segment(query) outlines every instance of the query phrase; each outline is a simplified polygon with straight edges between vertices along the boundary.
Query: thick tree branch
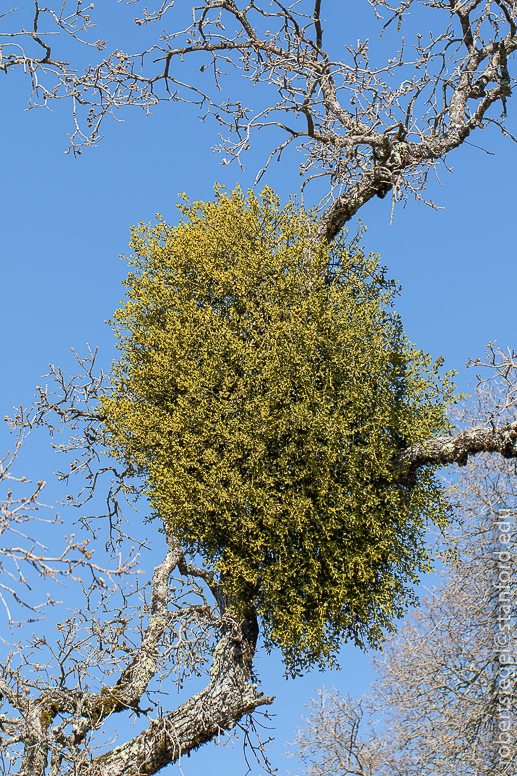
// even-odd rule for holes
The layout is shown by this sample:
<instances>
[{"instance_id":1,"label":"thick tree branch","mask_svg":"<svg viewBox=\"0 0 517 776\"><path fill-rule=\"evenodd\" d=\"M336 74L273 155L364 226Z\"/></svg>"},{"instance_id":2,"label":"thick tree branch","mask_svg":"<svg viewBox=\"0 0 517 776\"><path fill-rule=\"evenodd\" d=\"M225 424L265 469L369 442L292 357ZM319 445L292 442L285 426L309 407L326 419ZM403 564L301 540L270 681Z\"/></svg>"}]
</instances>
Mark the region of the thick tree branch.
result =
<instances>
[{"instance_id":1,"label":"thick tree branch","mask_svg":"<svg viewBox=\"0 0 517 776\"><path fill-rule=\"evenodd\" d=\"M397 470L413 472L417 469L427 465L436 466L456 463L461 466L466 465L469 457L482 452L497 453L508 459L517 457L517 420L499 429L478 426L462 431L455 435L439 437L414 445L399 456L394 468Z\"/></svg>"},{"instance_id":2,"label":"thick tree branch","mask_svg":"<svg viewBox=\"0 0 517 776\"><path fill-rule=\"evenodd\" d=\"M234 726L259 707L271 704L274 699L260 693L253 681L252 663L258 631L256 616L252 613L238 624L228 611L228 602L213 574L188 563L177 540L165 526L167 550L163 561L154 568L148 625L139 631L132 623L134 617L142 617L141 606L130 607L131 593L120 589L123 604L118 607L111 603L113 592L99 579L93 589L84 588L85 605L56 627L63 636L61 644L51 645L45 636L35 636L32 650L16 650L9 655L0 675L0 704L8 704L20 717L0 715L0 752L14 765L16 749L22 746L19 776L41 776L50 769L51 773L78 773L88 776L155 773L168 764ZM213 654L207 687L170 713L159 712L158 720L151 720L148 729L127 743L100 757L93 756L90 740L112 714L125 713L148 714L156 704L152 701L149 709L140 706L154 677L167 677L166 660L171 660L177 670L181 662L191 660L197 675L202 670L205 652ZM88 675L97 683L97 672L108 676L114 672L110 665L119 668L118 680L104 684L98 692L90 691L84 680ZM215 611L207 603L193 604L191 595L205 597L195 578L202 579L214 593L217 603ZM174 594L171 580L175 568L181 573L179 593ZM50 650L51 663L35 658L34 651ZM100 598L92 609L95 587L100 587ZM47 677L47 669L57 672L58 679ZM12 664L16 657L23 663L18 669ZM79 625L82 617L86 626L82 634ZM78 682L69 681L78 673Z\"/></svg>"},{"instance_id":3,"label":"thick tree branch","mask_svg":"<svg viewBox=\"0 0 517 776\"><path fill-rule=\"evenodd\" d=\"M219 735L221 731L230 730L246 715L265 705L270 705L274 699L259 693L255 684L250 683L249 666L244 658L242 636L237 631L224 635L216 646L209 685L201 692L196 694L174 711L152 722L148 729L127 743L96 759L84 773L90 776L122 776L126 774L153 774Z\"/></svg>"}]
</instances>

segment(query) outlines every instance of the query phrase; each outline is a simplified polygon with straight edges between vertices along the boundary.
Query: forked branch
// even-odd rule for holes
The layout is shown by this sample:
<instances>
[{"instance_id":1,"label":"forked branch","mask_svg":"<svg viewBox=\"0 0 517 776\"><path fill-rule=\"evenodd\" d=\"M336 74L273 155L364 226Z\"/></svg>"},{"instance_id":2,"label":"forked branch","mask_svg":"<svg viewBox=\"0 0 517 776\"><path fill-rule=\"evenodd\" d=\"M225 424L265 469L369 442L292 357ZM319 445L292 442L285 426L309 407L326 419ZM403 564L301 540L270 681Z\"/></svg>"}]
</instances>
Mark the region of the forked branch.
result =
<instances>
[{"instance_id":1,"label":"forked branch","mask_svg":"<svg viewBox=\"0 0 517 776\"><path fill-rule=\"evenodd\" d=\"M143 9L135 22L152 39L138 52L129 53L123 35L123 7L118 6L120 38L109 43L112 53L97 61L94 52L104 50L107 42L90 39L95 10L65 1L59 12L40 6L37 0L31 28L14 12L3 17L10 30L0 34L1 68L7 73L22 65L32 80L31 107L59 99L71 99L74 124L70 148L76 152L99 141L102 121L123 107L139 106L147 112L161 100L196 104L202 121L211 116L220 128L216 149L225 165L234 160L241 166L258 130L270 131L271 147L256 184L272 162L296 148L301 152L302 197L308 182L326 180L320 205L324 209L314 238L329 240L374 196L382 198L391 192L392 205L411 194L424 201L428 175L477 130L493 122L511 137L504 125L507 102L512 90L512 56L517 47L517 10L512 0L477 0L467 3L373 0L372 40L379 34L389 43L387 57L369 39L357 41L354 33L326 49L324 27L342 23L342 6L323 0L290 3L230 0L206 0L192 8L191 19L176 2L164 2L155 10ZM52 52L62 45L68 59L81 42L91 46L91 63L82 73ZM411 41L403 35L409 13L419 29L420 6L431 8L431 14L422 15L421 29ZM224 75L233 68L240 86L228 88ZM70 45L64 48L63 35Z\"/></svg>"}]
</instances>

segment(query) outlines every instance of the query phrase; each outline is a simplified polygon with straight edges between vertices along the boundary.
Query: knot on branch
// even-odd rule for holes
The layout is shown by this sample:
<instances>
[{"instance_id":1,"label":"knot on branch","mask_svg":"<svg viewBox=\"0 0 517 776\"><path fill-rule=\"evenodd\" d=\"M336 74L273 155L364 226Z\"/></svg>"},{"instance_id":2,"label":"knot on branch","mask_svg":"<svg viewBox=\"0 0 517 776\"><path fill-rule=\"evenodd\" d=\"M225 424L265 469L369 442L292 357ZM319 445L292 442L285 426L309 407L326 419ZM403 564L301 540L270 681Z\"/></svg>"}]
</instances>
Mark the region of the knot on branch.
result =
<instances>
[{"instance_id":1,"label":"knot on branch","mask_svg":"<svg viewBox=\"0 0 517 776\"><path fill-rule=\"evenodd\" d=\"M485 88L488 82L488 78L485 76L480 76L471 86L469 94L469 98L478 99L484 97L486 94Z\"/></svg>"},{"instance_id":2,"label":"knot on branch","mask_svg":"<svg viewBox=\"0 0 517 776\"><path fill-rule=\"evenodd\" d=\"M386 195L393 187L393 177L391 171L386 166L382 165L383 166L376 166L374 170L373 179L373 186L375 193L378 198L383 199Z\"/></svg>"}]
</instances>

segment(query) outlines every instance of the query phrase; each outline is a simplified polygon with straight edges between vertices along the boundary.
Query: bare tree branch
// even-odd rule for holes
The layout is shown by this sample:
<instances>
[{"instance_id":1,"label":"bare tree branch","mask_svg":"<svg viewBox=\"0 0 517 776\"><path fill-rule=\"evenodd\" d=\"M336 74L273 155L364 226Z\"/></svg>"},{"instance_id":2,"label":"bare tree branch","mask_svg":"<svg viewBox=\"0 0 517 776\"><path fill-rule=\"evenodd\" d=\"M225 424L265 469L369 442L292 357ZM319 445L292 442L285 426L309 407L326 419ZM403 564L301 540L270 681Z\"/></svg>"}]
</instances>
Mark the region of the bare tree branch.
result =
<instances>
[{"instance_id":1,"label":"bare tree branch","mask_svg":"<svg viewBox=\"0 0 517 776\"><path fill-rule=\"evenodd\" d=\"M482 452L499 453L505 458L517 457L517 420L501 429L493 429L479 426L461 432L455 435L435 438L409 448L402 454L397 462L396 469L404 469L408 467L412 472L420 467L430 465L434 466L455 463L461 466L466 465L469 456Z\"/></svg>"},{"instance_id":2,"label":"bare tree branch","mask_svg":"<svg viewBox=\"0 0 517 776\"><path fill-rule=\"evenodd\" d=\"M244 657L247 647L237 629L223 637L218 643L214 651L214 660L210 671L211 679L206 689L195 695L174 711L152 722L148 729L130 741L93 761L90 772L94 776L116 776L130 772L152 774L215 737L223 730L231 730L242 717L253 712L262 705L270 705L274 699L258 693L256 685L249 683L249 668Z\"/></svg>"},{"instance_id":3,"label":"bare tree branch","mask_svg":"<svg viewBox=\"0 0 517 776\"><path fill-rule=\"evenodd\" d=\"M95 9L66 1L58 13L36 2L31 27L18 26L15 10L4 16L4 24L11 23L11 30L0 34L1 68L5 73L22 66L32 80L31 107L64 98L71 100L74 125L70 148L76 152L99 141L102 120L125 106L140 106L147 112L160 101L188 102L198 106L201 120L211 115L220 127L218 150L225 165L234 159L240 166L257 130L271 130L273 148L257 178L257 182L271 163L293 147L301 151L302 194L308 181L327 179L327 190L320 204L325 207L313 239L331 241L341 229L372 197L391 195L393 205L411 194L422 200L429 172L487 123L495 123L507 134L504 123L513 80L509 69L517 46L517 10L512 0L454 3L444 0L406 0L397 4L386 0L368 0L374 11L373 25L390 45L387 59L369 41L343 42L337 51L324 48L324 27L334 23L335 6L328 2L263 3L258 0L206 0L192 8L192 20L175 2L164 2L154 11L143 10L135 22L149 42L136 54L126 53L121 23L121 40L110 44L112 53L80 72L64 60L54 58L53 48L62 46L59 35L69 40L71 53L80 42L89 46L92 52L105 50L106 41L90 40ZM432 16L422 14L422 25L434 18L430 32L423 28L409 44L402 33L409 13L418 22L422 6L431 10ZM238 98L229 92L223 79L230 67L241 79ZM200 70L187 67L191 60ZM184 62L185 78L179 77Z\"/></svg>"},{"instance_id":4,"label":"bare tree branch","mask_svg":"<svg viewBox=\"0 0 517 776\"><path fill-rule=\"evenodd\" d=\"M16 772L22 776L41 776L50 766L50 774L77 774L154 773L225 730L230 730L259 707L271 704L274 699L259 692L253 678L251 663L256 644L256 618L238 623L228 613L208 604L202 587L196 583L177 540L166 530L167 552L154 571L149 604L143 588L116 587L111 589L101 583L89 587L82 584L82 603L61 623L57 623L57 640L54 645L47 636L37 635L25 646L19 645L0 666L0 707L7 705L9 713L0 714L0 756L6 765L4 773ZM148 728L131 740L99 756L97 739L106 721L116 713L148 716ZM199 676L211 655L207 687L171 712L163 712L161 685L174 671L180 684L192 674ZM173 577L174 570L181 567L188 576Z\"/></svg>"},{"instance_id":5,"label":"bare tree branch","mask_svg":"<svg viewBox=\"0 0 517 776\"><path fill-rule=\"evenodd\" d=\"M68 493L65 503L80 508L91 502L95 493L99 493L104 482L108 480L105 492L106 512L100 515L82 515L78 522L95 536L94 524L108 520L110 529L108 544L114 548L119 539L129 538L135 545L141 543L126 533L128 522L124 512L125 504L132 505L142 491L131 477L131 473L116 468L111 461L105 466L105 460L101 455L104 439L103 415L99 403L99 396L110 391L110 377L101 370L97 373L97 351L89 349L86 358L80 358L73 350L79 369L77 374L70 376L51 364L49 373L43 377L50 377L50 384L37 387L37 399L28 411L21 407L13 419L5 418L16 432L22 435L33 429L44 427L52 437L59 431L65 429L69 434L67 441L52 445L53 449L71 459L66 470L59 470L55 473L59 480L68 483L73 478L84 483L77 494Z\"/></svg>"},{"instance_id":6,"label":"bare tree branch","mask_svg":"<svg viewBox=\"0 0 517 776\"><path fill-rule=\"evenodd\" d=\"M32 574L37 578L49 581L76 581L79 573L88 572L92 585L106 585L105 577L113 587L119 579L136 572L137 559L131 551L125 561L119 554L117 567L112 569L103 567L92 560L94 553L87 540L78 541L73 534L65 539L65 545L56 555L49 554L49 549L41 541L33 539L27 532L26 525L33 527L35 523L43 523L54 527L61 523L58 517L46 520L36 515L37 511L45 506L38 501L45 484L42 480L30 490L28 496L15 497L11 488L21 483L31 486L32 482L23 477L17 478L11 473L23 441L23 435L17 442L14 454L5 456L0 462L0 484L8 483L7 498L0 502L0 534L3 538L0 550L0 598L7 616L9 627L18 626L27 621L32 622L43 618L43 608L59 603L48 592L46 600L30 603L25 593L30 594L31 586L28 576ZM29 620L15 620L8 602L10 596L22 610L30 610ZM14 537L15 544L8 544L8 537Z\"/></svg>"},{"instance_id":7,"label":"bare tree branch","mask_svg":"<svg viewBox=\"0 0 517 776\"><path fill-rule=\"evenodd\" d=\"M479 359L469 362L468 366L484 368L487 377L478 376L478 390L493 381L497 381L499 396L494 396L488 410L480 411L479 419L484 425L469 426L473 416L468 416L468 427L454 435L434 438L415 445L404 451L394 463L394 470L399 471L410 480L413 472L421 466L438 466L456 462L459 466L465 466L470 456L485 452L490 453L498 453L504 458L509 459L517 457L517 375L517 356L513 351L503 352L490 343L487 348L485 360Z\"/></svg>"}]
</instances>

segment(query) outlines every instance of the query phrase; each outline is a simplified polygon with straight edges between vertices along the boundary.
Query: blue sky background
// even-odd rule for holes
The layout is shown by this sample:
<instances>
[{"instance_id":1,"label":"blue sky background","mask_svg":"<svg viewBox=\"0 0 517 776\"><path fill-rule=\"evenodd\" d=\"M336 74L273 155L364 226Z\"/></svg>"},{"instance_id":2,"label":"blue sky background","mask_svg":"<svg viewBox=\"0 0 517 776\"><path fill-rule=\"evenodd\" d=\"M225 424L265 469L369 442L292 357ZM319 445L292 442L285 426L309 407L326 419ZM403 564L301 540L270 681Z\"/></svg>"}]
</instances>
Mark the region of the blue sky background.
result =
<instances>
[{"instance_id":1,"label":"blue sky background","mask_svg":"<svg viewBox=\"0 0 517 776\"><path fill-rule=\"evenodd\" d=\"M218 140L215 122L199 123L194 109L176 104L159 105L150 117L135 109L123 113L124 123L106 122L102 144L77 158L64 154L71 125L69 106L60 103L53 112L44 109L25 112L30 84L21 71L0 79L2 106L0 129L1 179L1 244L2 268L0 413L10 414L14 405L30 403L36 386L51 363L73 370L72 346L84 354L87 343L100 348L100 364L107 369L115 355L113 335L106 322L123 297L122 283L127 267L118 255L127 251L130 225L152 220L158 211L173 224L177 219L177 192L186 192L191 199L211 199L215 180L230 187L251 185L268 146L265 139L251 152L246 172L219 165L220 158L209 149ZM458 369L458 387L465 391L474 376L463 367L467 359L480 356L490 339L505 348L515 346L516 276L515 250L517 146L490 128L471 138L494 155L468 145L448 157L455 173L441 172L443 187L432 179L427 193L444 210L436 211L414 202L396 210L394 222L390 227L390 201L375 199L359 212L367 228L364 247L379 253L391 276L403 284L398 306L409 338L435 357L444 356L446 369ZM318 687L333 685L354 695L364 691L372 677L367 657L348 645L342 651L342 672L313 673L301 679L285 681L278 656L259 655L257 666L266 693L276 695L276 741L269 752L281 775L297 765L280 757L286 740L292 740L306 703ZM33 435L20 458L19 471L34 479L48 479L45 502L52 503L64 493L50 476L58 464L44 434ZM209 745L182 762L183 774L244 774L247 770L238 746L234 752ZM349 34L351 42L367 33L371 12L366 3L343 3L341 35ZM296 193L299 180L293 165L274 165L265 180L284 198ZM109 33L116 34L117 14L127 12L111 1L103 9ZM515 133L515 105L510 98L508 128ZM68 534L76 516L60 509ZM1 449L13 447L6 428L2 428ZM143 566L150 569L157 558L143 558Z\"/></svg>"}]
</instances>

